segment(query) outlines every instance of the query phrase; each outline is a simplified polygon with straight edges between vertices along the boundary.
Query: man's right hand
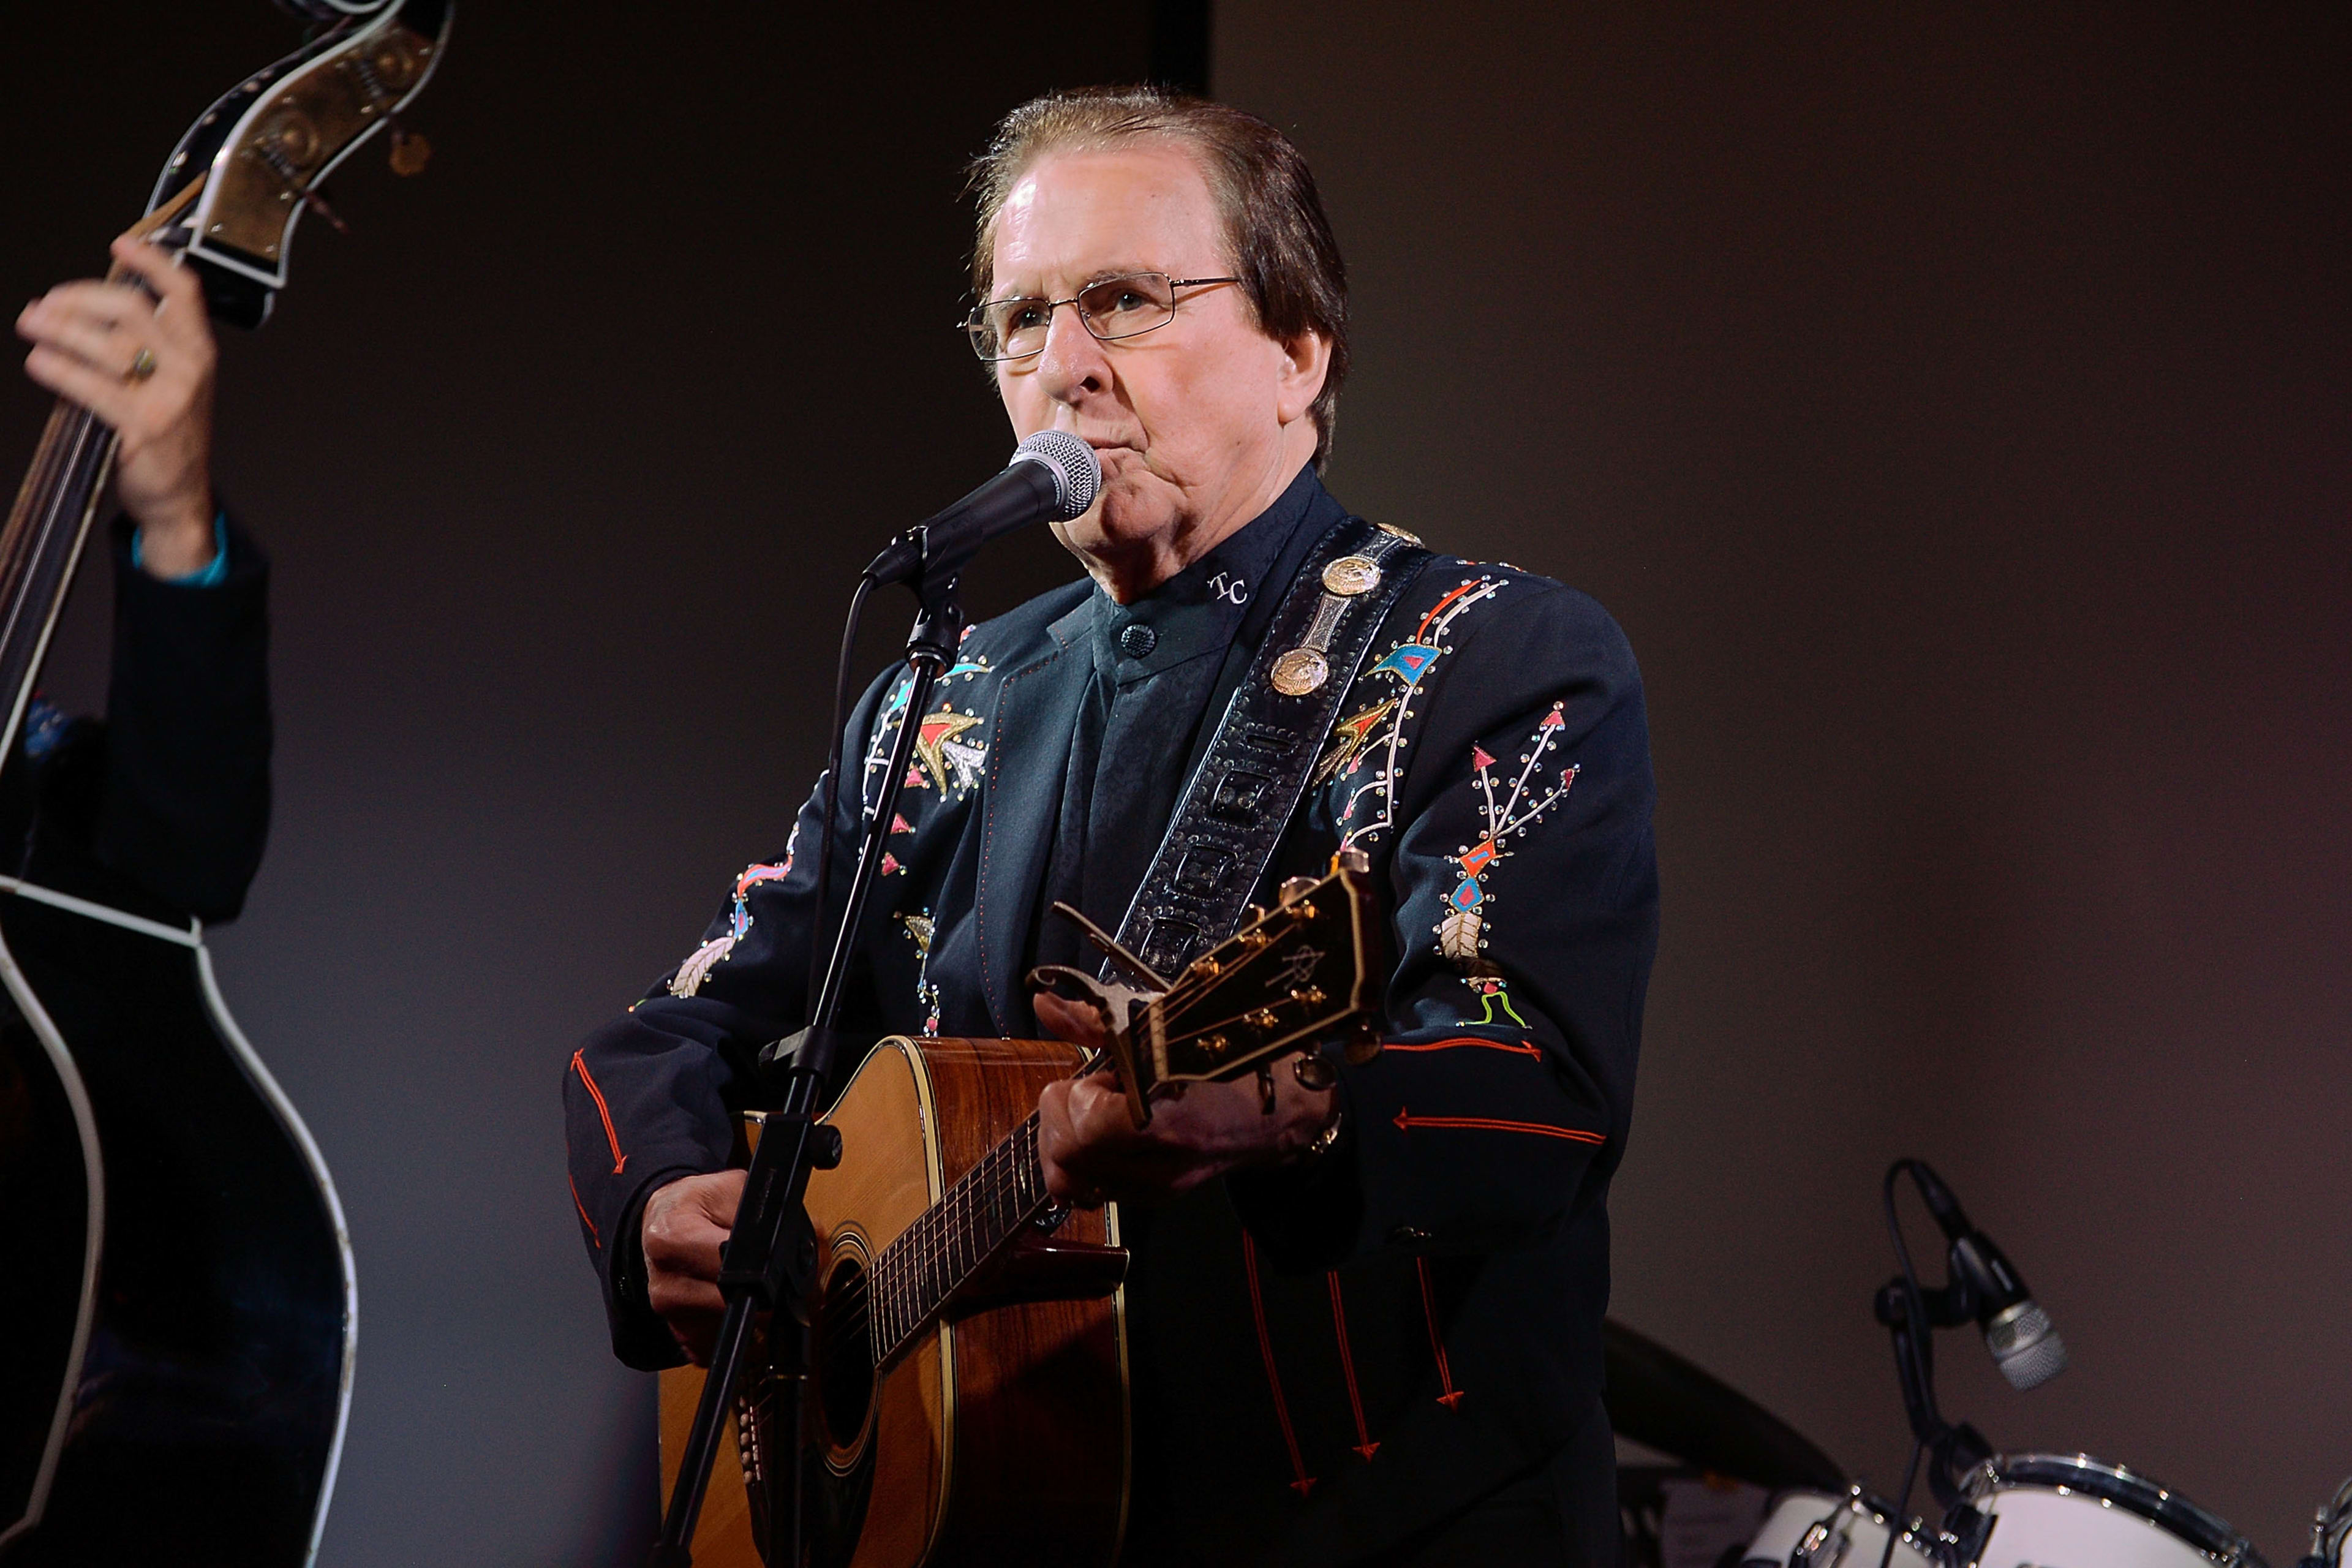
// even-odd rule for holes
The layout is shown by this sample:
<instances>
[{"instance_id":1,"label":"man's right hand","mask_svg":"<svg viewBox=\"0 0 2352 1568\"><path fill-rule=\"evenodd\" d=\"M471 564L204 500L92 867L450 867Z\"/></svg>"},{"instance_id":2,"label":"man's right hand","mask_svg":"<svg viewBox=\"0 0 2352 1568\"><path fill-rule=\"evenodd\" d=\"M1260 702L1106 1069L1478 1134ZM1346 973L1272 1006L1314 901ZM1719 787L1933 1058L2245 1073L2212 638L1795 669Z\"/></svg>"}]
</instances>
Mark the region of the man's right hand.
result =
<instances>
[{"instance_id":1,"label":"man's right hand","mask_svg":"<svg viewBox=\"0 0 2352 1568\"><path fill-rule=\"evenodd\" d=\"M745 1181L744 1171L731 1170L682 1178L657 1188L644 1205L641 1232L650 1304L667 1323L677 1341L697 1365L707 1365L726 1308L717 1285L722 1244L728 1239Z\"/></svg>"}]
</instances>

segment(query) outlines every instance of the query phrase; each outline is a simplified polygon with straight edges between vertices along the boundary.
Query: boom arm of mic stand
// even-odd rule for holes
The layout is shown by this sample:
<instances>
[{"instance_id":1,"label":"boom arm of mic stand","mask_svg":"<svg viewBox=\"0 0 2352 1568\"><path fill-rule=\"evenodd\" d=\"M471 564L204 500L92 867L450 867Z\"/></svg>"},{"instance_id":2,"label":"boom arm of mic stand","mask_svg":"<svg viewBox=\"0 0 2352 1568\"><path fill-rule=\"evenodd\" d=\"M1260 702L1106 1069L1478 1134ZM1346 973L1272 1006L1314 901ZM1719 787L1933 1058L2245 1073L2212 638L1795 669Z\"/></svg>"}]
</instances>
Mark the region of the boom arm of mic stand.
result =
<instances>
[{"instance_id":1,"label":"boom arm of mic stand","mask_svg":"<svg viewBox=\"0 0 2352 1568\"><path fill-rule=\"evenodd\" d=\"M963 625L954 569L925 574L915 584L920 605L905 650L911 680L878 800L869 816L825 974L804 1031L761 1052L762 1063L790 1062L782 1102L770 1117L746 1174L745 1187L723 1255L719 1286L728 1305L659 1537L649 1560L654 1568L691 1568L691 1539L757 1314L782 1307L803 1323L816 1258L803 1202L810 1172L839 1163L839 1134L816 1122L838 1063L840 1038L834 1028L855 935L878 869L929 693L954 657ZM800 1562L801 1377L784 1379L775 1426L791 1436L793 1476L789 1505L770 1510L772 1543L782 1543L782 1563Z\"/></svg>"}]
</instances>

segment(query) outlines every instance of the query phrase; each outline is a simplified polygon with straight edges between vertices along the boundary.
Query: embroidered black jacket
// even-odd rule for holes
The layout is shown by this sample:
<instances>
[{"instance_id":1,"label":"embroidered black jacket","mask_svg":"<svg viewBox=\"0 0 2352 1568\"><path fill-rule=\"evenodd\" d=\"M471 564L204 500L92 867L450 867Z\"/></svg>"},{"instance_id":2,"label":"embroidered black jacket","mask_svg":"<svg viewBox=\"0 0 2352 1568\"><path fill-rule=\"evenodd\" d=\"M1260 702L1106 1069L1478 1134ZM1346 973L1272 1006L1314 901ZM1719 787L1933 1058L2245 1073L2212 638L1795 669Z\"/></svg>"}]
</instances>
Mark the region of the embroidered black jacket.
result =
<instances>
[{"instance_id":1,"label":"embroidered black jacket","mask_svg":"<svg viewBox=\"0 0 2352 1568\"><path fill-rule=\"evenodd\" d=\"M1657 931L1652 783L1639 674L1622 632L1590 597L1511 567L1438 556L1381 627L1268 879L1321 870L1342 843L1366 850L1394 908L1389 1043L1378 1059L1341 1074L1345 1134L1331 1153L1307 1165L1234 1177L1166 1207L1125 1209L1137 1458L1127 1562L1344 1562L1405 1540L1596 1430L1609 1261L1605 1194L1627 1134L1643 1004ZM1036 1028L1019 981L1037 954L1040 903L1085 703L1099 699L1106 600L1081 581L973 629L926 714L883 875L858 937L844 1026L874 1032L1026 1036ZM781 852L741 873L698 950L574 1054L565 1072L572 1183L623 1360L647 1368L679 1359L646 1300L633 1232L645 1195L667 1181L725 1165L733 1109L754 1093L750 1054L803 1021L820 787ZM1230 617L1222 682L1196 682L1207 712L1247 662L1299 557L1342 511L1304 474L1278 550L1258 533L1249 613ZM840 842L850 843L903 713L904 681L887 676L868 690L849 724ZM1599 1484L1582 1494L1615 1531L1602 1426Z\"/></svg>"}]
</instances>

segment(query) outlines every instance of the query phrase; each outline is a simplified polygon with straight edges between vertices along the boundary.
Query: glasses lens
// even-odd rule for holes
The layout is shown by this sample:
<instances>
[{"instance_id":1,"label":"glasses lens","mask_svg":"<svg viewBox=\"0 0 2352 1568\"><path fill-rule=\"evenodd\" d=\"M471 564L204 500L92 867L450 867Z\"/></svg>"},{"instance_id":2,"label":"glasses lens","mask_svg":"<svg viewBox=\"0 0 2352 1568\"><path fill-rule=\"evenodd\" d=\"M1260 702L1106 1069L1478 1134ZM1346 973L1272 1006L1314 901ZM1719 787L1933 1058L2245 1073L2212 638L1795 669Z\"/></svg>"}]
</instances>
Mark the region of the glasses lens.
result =
<instances>
[{"instance_id":1,"label":"glasses lens","mask_svg":"<svg viewBox=\"0 0 2352 1568\"><path fill-rule=\"evenodd\" d=\"M1147 273L1109 279L1090 286L1077 296L1077 305L1092 332L1098 338L1108 340L1136 335L1164 324L1173 317L1173 289L1166 275Z\"/></svg>"},{"instance_id":2,"label":"glasses lens","mask_svg":"<svg viewBox=\"0 0 2352 1568\"><path fill-rule=\"evenodd\" d=\"M1017 298L983 304L973 310L966 322L976 353L986 362L1036 354L1044 348L1050 317L1048 302L1041 298Z\"/></svg>"}]
</instances>

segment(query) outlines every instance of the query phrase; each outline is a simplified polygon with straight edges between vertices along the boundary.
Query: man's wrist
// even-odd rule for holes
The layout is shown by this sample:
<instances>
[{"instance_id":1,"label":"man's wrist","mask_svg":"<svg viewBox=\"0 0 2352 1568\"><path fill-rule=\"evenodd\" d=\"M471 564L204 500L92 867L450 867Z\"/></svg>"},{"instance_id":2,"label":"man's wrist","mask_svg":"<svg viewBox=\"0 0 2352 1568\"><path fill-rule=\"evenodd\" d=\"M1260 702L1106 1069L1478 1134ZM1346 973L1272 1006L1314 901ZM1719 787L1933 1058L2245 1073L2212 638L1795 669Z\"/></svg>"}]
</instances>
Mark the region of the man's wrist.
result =
<instances>
[{"instance_id":1,"label":"man's wrist","mask_svg":"<svg viewBox=\"0 0 2352 1568\"><path fill-rule=\"evenodd\" d=\"M133 565L149 575L167 583L215 582L225 570L226 519L217 509L201 514L175 515L168 521L141 521L133 533L131 550Z\"/></svg>"}]
</instances>

